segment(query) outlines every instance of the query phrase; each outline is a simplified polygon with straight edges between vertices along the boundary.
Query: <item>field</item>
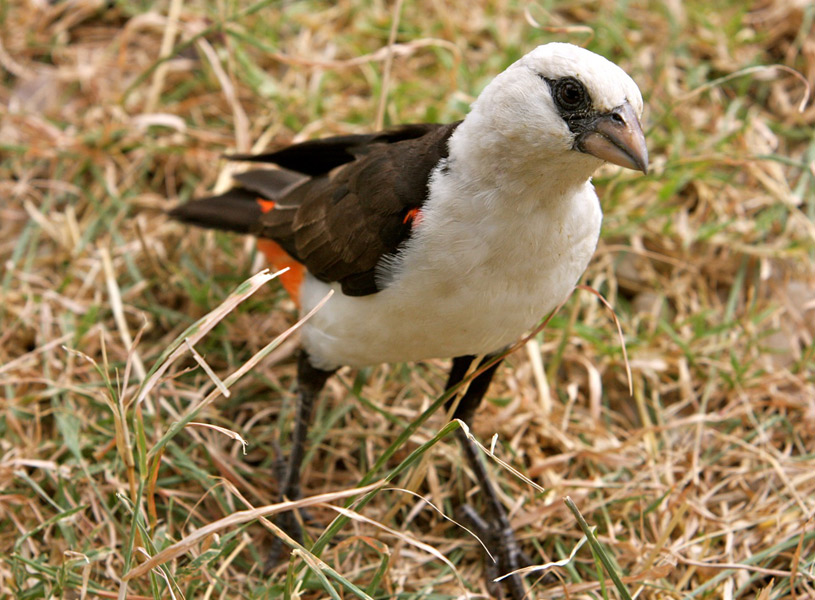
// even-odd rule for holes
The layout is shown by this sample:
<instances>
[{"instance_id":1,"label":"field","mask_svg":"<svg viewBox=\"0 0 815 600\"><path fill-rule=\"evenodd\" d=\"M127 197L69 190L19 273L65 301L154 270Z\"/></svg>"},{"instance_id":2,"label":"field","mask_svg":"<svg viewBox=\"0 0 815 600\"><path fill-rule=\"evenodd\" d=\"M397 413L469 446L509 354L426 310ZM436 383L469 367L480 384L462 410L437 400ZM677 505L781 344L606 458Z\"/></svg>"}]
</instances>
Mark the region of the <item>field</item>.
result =
<instances>
[{"instance_id":1,"label":"field","mask_svg":"<svg viewBox=\"0 0 815 600\"><path fill-rule=\"evenodd\" d=\"M581 284L602 294L614 312L587 289L579 289L545 327L505 361L471 430L520 474L489 461L519 537L538 565L567 559L584 535L568 496L594 533L569 562L526 576L538 598L815 599L815 102L807 98L815 81L815 4L806 0L617 2L611 0L340 2L8 0L0 3L0 390L0 598L423 598L483 597L485 565L478 542L444 517L480 497L437 402L444 384L446 361L345 370L331 381L318 408L303 480L310 513L309 539L324 535L318 553L297 552L268 572L265 567L275 534L249 510L275 503L280 458L287 452L293 419L296 333L277 341L298 319L279 282L255 275L266 268L251 239L191 229L170 221L163 213L180 202L228 186L233 167L223 157L325 135L362 132L407 122L457 120L492 76L539 43L570 40L620 63L644 91L651 169L647 176L607 166L594 178L605 214L602 240ZM327 526L360 486L387 479L336 533ZM157 554L148 573L131 572Z\"/></svg>"}]
</instances>

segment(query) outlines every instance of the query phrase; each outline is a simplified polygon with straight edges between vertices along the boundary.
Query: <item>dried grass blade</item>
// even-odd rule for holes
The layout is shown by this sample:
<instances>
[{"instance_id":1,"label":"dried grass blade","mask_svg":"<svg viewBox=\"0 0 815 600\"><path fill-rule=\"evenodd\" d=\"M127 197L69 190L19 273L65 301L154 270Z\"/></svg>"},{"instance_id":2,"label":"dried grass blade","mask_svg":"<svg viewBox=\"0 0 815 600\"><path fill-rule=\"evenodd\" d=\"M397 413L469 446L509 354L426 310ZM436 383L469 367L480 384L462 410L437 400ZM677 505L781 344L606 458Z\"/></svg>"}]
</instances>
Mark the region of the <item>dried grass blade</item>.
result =
<instances>
[{"instance_id":1,"label":"dried grass blade","mask_svg":"<svg viewBox=\"0 0 815 600\"><path fill-rule=\"evenodd\" d=\"M101 247L100 249L108 294L116 325L123 343L125 347L132 351L132 362L137 375L140 379L144 379L146 372L143 362L133 346L133 339L130 334L124 314L123 304L121 294L115 274L112 259L107 248Z\"/></svg>"},{"instance_id":2,"label":"dried grass blade","mask_svg":"<svg viewBox=\"0 0 815 600\"><path fill-rule=\"evenodd\" d=\"M135 399L136 404L141 402L150 392L173 362L186 352L185 343L195 344L236 307L253 294L263 285L289 269L284 269L273 274L266 268L241 284L215 309L197 321L188 328L167 347L153 366L140 387Z\"/></svg>"},{"instance_id":3,"label":"dried grass blade","mask_svg":"<svg viewBox=\"0 0 815 600\"><path fill-rule=\"evenodd\" d=\"M540 565L532 565L515 570L495 578L493 581L498 582L514 574L521 575L525 575L546 570L555 567L561 567L565 566L571 562L578 551L586 542L588 538L584 535L573 548L568 557L561 560L547 563Z\"/></svg>"},{"instance_id":4,"label":"dried grass blade","mask_svg":"<svg viewBox=\"0 0 815 600\"><path fill-rule=\"evenodd\" d=\"M248 442L237 432L227 428L208 423L198 422L191 422L187 425L201 427L213 430L241 443L243 447L244 455L246 452L246 447L248 446Z\"/></svg>"},{"instance_id":5,"label":"dried grass blade","mask_svg":"<svg viewBox=\"0 0 815 600\"><path fill-rule=\"evenodd\" d=\"M530 338L525 345L532 369L538 393L538 399L542 415L547 416L551 414L553 406L551 395L545 373L543 363L541 346L537 338Z\"/></svg>"},{"instance_id":6,"label":"dried grass blade","mask_svg":"<svg viewBox=\"0 0 815 600\"><path fill-rule=\"evenodd\" d=\"M328 301L333 294L331 289L327 295L307 314L294 325L278 336L254 355L244 364L223 381L223 385L228 388L241 378L259 362L279 346L285 340L290 336ZM189 408L182 418L175 422L149 452L147 458L152 459L157 453L163 449L167 442L171 439L197 415L200 410L215 400L220 395L220 391L217 387L199 403Z\"/></svg>"},{"instance_id":7,"label":"dried grass blade","mask_svg":"<svg viewBox=\"0 0 815 600\"><path fill-rule=\"evenodd\" d=\"M132 569L122 577L124 582L140 576L188 551L192 546L210 535L224 529L237 526L250 521L289 510L304 508L319 504L327 504L338 500L371 492L379 488L385 483L381 480L364 487L327 493L295 501L287 501L247 510L239 511L202 527L196 530L181 540L169 546L140 565Z\"/></svg>"},{"instance_id":8,"label":"dried grass blade","mask_svg":"<svg viewBox=\"0 0 815 600\"><path fill-rule=\"evenodd\" d=\"M375 130L379 130L383 129L392 69L393 59L393 50L399 25L403 0L396 0L392 14L392 21L387 46L387 51L384 63L381 88L375 121Z\"/></svg>"},{"instance_id":9,"label":"dried grass blade","mask_svg":"<svg viewBox=\"0 0 815 600\"><path fill-rule=\"evenodd\" d=\"M633 377L625 343L625 339L620 322L613 308L607 300L596 290L588 286L580 285L576 288L588 291L597 296L611 313L617 329L621 345L628 383L629 389L629 395L633 396Z\"/></svg>"},{"instance_id":10,"label":"dried grass blade","mask_svg":"<svg viewBox=\"0 0 815 600\"><path fill-rule=\"evenodd\" d=\"M387 488L383 491L396 491L412 495L423 502L434 510L444 519L454 524L468 533L480 544L491 560L495 561L494 557L484 542L470 529L461 523L448 516L432 502L417 492L408 489L395 487L393 488Z\"/></svg>"},{"instance_id":11,"label":"dried grass blade","mask_svg":"<svg viewBox=\"0 0 815 600\"><path fill-rule=\"evenodd\" d=\"M212 369L201 355L196 351L194 347L190 342L188 338L185 338L185 342L190 352L195 360L215 385L224 397L230 397L230 392L223 382Z\"/></svg>"},{"instance_id":12,"label":"dried grass blade","mask_svg":"<svg viewBox=\"0 0 815 600\"><path fill-rule=\"evenodd\" d=\"M519 479L534 488L541 493L545 492L544 488L530 479L506 462L497 456L489 449L476 439L474 435L471 433L467 424L457 418L454 422L457 422L464 432L466 436L482 450L487 456L496 461L499 465Z\"/></svg>"},{"instance_id":13,"label":"dried grass blade","mask_svg":"<svg viewBox=\"0 0 815 600\"><path fill-rule=\"evenodd\" d=\"M325 563L308 553L296 548L291 552L295 556L301 558L317 577L326 591L333 600L341 600L340 595L326 576L324 569ZM367 600L372 600L366 593L359 589L361 596ZM343 578L344 581L348 582Z\"/></svg>"},{"instance_id":14,"label":"dried grass blade","mask_svg":"<svg viewBox=\"0 0 815 600\"><path fill-rule=\"evenodd\" d=\"M811 85L805 76L798 71L788 66L780 64L762 65L745 68L708 82L686 93L678 98L678 102L683 102L704 92L736 78L757 73L763 73L769 71L779 70L795 76L804 86L804 95L798 106L798 111L803 114L809 101L811 93Z\"/></svg>"},{"instance_id":15,"label":"dried grass blade","mask_svg":"<svg viewBox=\"0 0 815 600\"><path fill-rule=\"evenodd\" d=\"M364 516L357 512L345 508L331 505L326 507L334 510L347 518L372 525L396 537L401 540L422 550L442 561L452 570L463 589L467 590L464 582L452 562L434 547L418 540L405 532L400 532L388 527L384 524Z\"/></svg>"},{"instance_id":16,"label":"dried grass blade","mask_svg":"<svg viewBox=\"0 0 815 600\"><path fill-rule=\"evenodd\" d=\"M246 152L250 146L250 126L248 116L241 105L234 85L226 72L221 65L218 55L204 37L196 41L198 47L206 57L214 73L220 84L228 103L232 109L235 125L235 136L237 149L241 152Z\"/></svg>"},{"instance_id":17,"label":"dried grass blade","mask_svg":"<svg viewBox=\"0 0 815 600\"><path fill-rule=\"evenodd\" d=\"M177 34L180 15L183 4L183 0L171 0L163 34L159 54L162 59L167 59L171 56L173 49L173 45ZM150 113L154 112L160 98L161 92L166 76L168 68L168 62L161 62L155 70L153 79L148 94L145 112Z\"/></svg>"}]
</instances>

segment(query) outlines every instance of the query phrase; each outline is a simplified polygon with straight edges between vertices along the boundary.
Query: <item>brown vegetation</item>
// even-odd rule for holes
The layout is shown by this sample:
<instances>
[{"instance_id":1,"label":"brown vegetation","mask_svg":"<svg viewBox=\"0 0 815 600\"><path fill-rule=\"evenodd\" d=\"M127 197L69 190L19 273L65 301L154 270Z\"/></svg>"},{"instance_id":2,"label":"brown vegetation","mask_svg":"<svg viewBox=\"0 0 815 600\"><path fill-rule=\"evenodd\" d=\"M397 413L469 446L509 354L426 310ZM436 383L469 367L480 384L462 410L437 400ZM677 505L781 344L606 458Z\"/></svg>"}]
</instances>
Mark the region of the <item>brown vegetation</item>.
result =
<instances>
[{"instance_id":1,"label":"brown vegetation","mask_svg":"<svg viewBox=\"0 0 815 600\"><path fill-rule=\"evenodd\" d=\"M482 441L498 432L496 454L546 490L542 493L497 465L495 469L520 536L541 564L566 558L583 533L562 498L572 497L630 592L646 598L815 598L815 102L800 106L815 78L815 11L810 1L780 0L751 3L581 1L553 3L405 2L390 46L395 6L380 1L217 3L10 0L0 4L0 261L0 491L0 597L117 597L125 571L182 539L190 544L155 572L128 581L127 597L170 597L166 580L177 597L331 597L327 587L299 556L266 577L262 568L273 534L258 523L238 524L234 513L274 499L276 455L286 448L292 417L293 340L278 345L224 396L199 404L216 386L187 350L161 377L145 382L186 328L209 312L213 330L194 341L196 350L222 381L294 323L294 308L274 281L236 307L222 304L233 289L263 267L250 240L186 229L163 216L167 207L230 181L222 153L260 149L298 139L412 121L458 119L489 78L536 44L558 40L582 44L620 63L645 91L652 170L647 178L608 167L596 181L606 213L603 239L583 282L606 296L621 320L632 373L633 396L613 318L594 295L580 290L538 338L504 365L473 429ZM339 574L326 576L341 597L355 597L346 581L377 597L454 597L483 587L479 545L410 493L382 490L359 513L389 529L354 519L321 556ZM420 425L378 471L368 471L443 388L442 362L342 372L320 406L305 478L308 495L345 490L383 477L445 426L441 410ZM421 465L392 482L399 489L412 487L448 516L465 498L479 499L450 437L426 448ZM533 588L540 597L616 597L586 547ZM317 537L335 513L317 506L310 532ZM230 515L234 521L199 540L192 532ZM175 426L195 405L198 425ZM249 441L246 455L229 431ZM455 569L414 540L433 546Z\"/></svg>"}]
</instances>

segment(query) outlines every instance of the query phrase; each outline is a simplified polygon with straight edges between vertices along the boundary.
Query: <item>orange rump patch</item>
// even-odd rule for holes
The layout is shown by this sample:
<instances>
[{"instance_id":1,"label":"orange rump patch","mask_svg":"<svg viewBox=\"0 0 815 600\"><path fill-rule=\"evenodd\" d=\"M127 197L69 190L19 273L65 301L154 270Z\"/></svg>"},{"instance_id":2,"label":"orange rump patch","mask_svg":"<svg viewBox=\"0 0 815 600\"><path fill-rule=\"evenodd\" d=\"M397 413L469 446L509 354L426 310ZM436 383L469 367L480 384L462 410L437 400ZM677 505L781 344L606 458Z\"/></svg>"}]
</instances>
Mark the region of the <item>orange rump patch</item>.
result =
<instances>
[{"instance_id":1,"label":"orange rump patch","mask_svg":"<svg viewBox=\"0 0 815 600\"><path fill-rule=\"evenodd\" d=\"M298 262L285 252L282 247L272 240L266 239L257 239L257 249L262 252L274 270L280 270L289 266L288 272L282 274L279 278L283 286L295 303L299 306L300 302L300 291L304 277L305 269L302 264Z\"/></svg>"}]
</instances>

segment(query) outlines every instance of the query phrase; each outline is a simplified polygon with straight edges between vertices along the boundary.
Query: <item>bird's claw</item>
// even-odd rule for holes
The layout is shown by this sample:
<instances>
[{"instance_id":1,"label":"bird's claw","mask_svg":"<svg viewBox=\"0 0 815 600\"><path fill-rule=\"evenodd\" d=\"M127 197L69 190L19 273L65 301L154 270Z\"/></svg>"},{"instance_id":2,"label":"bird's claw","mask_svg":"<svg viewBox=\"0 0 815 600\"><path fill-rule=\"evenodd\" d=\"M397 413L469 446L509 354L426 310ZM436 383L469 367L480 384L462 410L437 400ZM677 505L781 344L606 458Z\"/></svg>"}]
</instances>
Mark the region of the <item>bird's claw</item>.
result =
<instances>
[{"instance_id":1,"label":"bird's claw","mask_svg":"<svg viewBox=\"0 0 815 600\"><path fill-rule=\"evenodd\" d=\"M469 505L461 505L458 510L459 519L465 522L486 547L493 559L486 557L487 584L489 593L496 598L512 600L534 600L534 597L527 592L521 576L513 572L533 564L530 558L523 552L505 515L500 515L488 522ZM494 580L508 573L514 573L497 582Z\"/></svg>"}]
</instances>

